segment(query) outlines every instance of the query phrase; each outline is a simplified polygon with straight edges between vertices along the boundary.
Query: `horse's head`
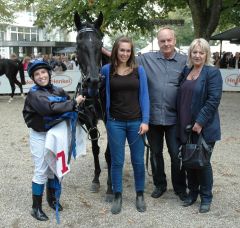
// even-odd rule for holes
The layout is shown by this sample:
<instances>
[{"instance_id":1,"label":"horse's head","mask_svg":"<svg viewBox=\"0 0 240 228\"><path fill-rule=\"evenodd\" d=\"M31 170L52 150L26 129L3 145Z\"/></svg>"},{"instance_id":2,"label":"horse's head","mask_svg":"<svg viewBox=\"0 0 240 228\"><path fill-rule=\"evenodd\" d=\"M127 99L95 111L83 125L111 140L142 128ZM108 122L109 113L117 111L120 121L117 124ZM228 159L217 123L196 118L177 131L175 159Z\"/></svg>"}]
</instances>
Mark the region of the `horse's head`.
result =
<instances>
[{"instance_id":1,"label":"horse's head","mask_svg":"<svg viewBox=\"0 0 240 228\"><path fill-rule=\"evenodd\" d=\"M101 65L101 57L102 39L103 37L100 28L103 21L103 15L104 14L100 13L96 21L92 22L93 21L88 21L82 24L79 14L75 11L74 20L75 24L78 32L76 40L77 44L77 57L82 74L82 80L88 87L93 88L97 88L99 84L100 80L99 72Z\"/></svg>"}]
</instances>

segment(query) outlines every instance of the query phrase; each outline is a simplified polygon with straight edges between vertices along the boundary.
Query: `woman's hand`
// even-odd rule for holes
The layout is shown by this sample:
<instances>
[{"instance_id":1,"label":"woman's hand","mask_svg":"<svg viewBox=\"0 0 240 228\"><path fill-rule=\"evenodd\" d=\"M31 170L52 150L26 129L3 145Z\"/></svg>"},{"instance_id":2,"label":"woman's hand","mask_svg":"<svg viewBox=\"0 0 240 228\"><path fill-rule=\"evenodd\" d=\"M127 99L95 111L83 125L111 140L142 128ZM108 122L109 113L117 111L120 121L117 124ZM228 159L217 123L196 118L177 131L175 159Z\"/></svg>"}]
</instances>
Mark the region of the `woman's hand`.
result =
<instances>
[{"instance_id":1,"label":"woman's hand","mask_svg":"<svg viewBox=\"0 0 240 228\"><path fill-rule=\"evenodd\" d=\"M198 133L199 134L200 134L202 130L202 126L196 122L193 127L192 130L193 131Z\"/></svg>"},{"instance_id":2,"label":"woman's hand","mask_svg":"<svg viewBox=\"0 0 240 228\"><path fill-rule=\"evenodd\" d=\"M142 135L146 133L148 130L149 129L148 124L142 123L141 123L138 134Z\"/></svg>"},{"instance_id":3,"label":"woman's hand","mask_svg":"<svg viewBox=\"0 0 240 228\"><path fill-rule=\"evenodd\" d=\"M79 104L84 102L86 98L81 95L78 95L75 99L77 103L78 106Z\"/></svg>"}]
</instances>

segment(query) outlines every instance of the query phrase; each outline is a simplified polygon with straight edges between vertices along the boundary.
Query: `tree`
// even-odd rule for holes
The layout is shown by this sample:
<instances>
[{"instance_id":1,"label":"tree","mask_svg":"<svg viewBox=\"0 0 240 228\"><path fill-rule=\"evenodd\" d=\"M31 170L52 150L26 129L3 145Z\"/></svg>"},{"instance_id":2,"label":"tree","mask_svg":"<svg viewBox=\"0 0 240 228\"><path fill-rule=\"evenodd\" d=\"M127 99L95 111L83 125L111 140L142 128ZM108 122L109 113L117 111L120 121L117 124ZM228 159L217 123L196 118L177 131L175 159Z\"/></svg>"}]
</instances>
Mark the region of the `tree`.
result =
<instances>
[{"instance_id":1,"label":"tree","mask_svg":"<svg viewBox=\"0 0 240 228\"><path fill-rule=\"evenodd\" d=\"M61 28L70 29L73 27L73 13L77 10L82 16L86 18L86 10L94 18L99 11L102 11L105 19L104 21L103 28L107 32L121 31L138 32L145 34L150 32L154 26L148 21L151 19L161 18L163 19L167 17L169 12L176 11L180 9L190 9L194 28L194 36L209 39L216 29L220 22L225 25L234 24L239 24L240 0L157 0L80 0L74 0L70 1L66 0L58 1L60 0L26 0L28 4L34 2L37 13L37 19L36 24L40 26L50 25L51 26L60 26ZM235 17L233 20L233 14Z\"/></svg>"},{"instance_id":2,"label":"tree","mask_svg":"<svg viewBox=\"0 0 240 228\"><path fill-rule=\"evenodd\" d=\"M188 0L187 3L191 11L193 21L195 38L196 37L202 37L208 40L209 40L211 36L214 32L219 24L221 15L222 13L222 23L225 19L225 23L230 23L228 22L234 23L234 21L233 20L229 20L230 18L230 14L235 12L235 11L239 12L240 8L240 1L238 0ZM237 19L239 25L239 14ZM225 13L227 10L228 14ZM235 21L236 23L236 18Z\"/></svg>"},{"instance_id":3,"label":"tree","mask_svg":"<svg viewBox=\"0 0 240 228\"><path fill-rule=\"evenodd\" d=\"M14 5L12 1L2 0L0 0L0 23L5 23L12 20L13 18L14 9L13 5Z\"/></svg>"}]
</instances>

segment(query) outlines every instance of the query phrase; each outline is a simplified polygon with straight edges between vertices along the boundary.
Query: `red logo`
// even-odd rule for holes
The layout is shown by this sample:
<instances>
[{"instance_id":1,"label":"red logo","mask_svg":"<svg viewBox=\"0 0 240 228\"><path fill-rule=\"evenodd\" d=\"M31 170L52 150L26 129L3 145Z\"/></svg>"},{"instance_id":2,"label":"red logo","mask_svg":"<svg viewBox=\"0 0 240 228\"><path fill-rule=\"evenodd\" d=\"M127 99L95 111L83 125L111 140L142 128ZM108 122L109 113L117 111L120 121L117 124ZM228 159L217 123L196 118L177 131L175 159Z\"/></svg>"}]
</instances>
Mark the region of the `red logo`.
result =
<instances>
[{"instance_id":1,"label":"red logo","mask_svg":"<svg viewBox=\"0 0 240 228\"><path fill-rule=\"evenodd\" d=\"M51 82L55 85L63 88L68 86L72 84L72 78L70 76L64 75L58 76L60 75L55 75L51 77Z\"/></svg>"},{"instance_id":2,"label":"red logo","mask_svg":"<svg viewBox=\"0 0 240 228\"><path fill-rule=\"evenodd\" d=\"M229 86L234 87L240 87L240 74L236 75L238 74L230 74L232 75L228 75L225 79L225 83Z\"/></svg>"}]
</instances>

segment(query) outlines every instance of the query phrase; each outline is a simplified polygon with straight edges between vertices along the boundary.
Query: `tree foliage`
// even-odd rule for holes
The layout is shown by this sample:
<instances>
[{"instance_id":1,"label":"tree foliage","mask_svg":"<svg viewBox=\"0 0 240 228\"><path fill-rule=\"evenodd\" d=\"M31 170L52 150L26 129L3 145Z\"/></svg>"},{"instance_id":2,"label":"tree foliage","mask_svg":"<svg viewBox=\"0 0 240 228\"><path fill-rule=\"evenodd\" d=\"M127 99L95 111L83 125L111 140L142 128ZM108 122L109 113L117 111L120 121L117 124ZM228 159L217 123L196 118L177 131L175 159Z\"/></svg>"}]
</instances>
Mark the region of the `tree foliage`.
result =
<instances>
[{"instance_id":1,"label":"tree foliage","mask_svg":"<svg viewBox=\"0 0 240 228\"><path fill-rule=\"evenodd\" d=\"M28 2L28 0L0 0L0 20L1 28L5 28L7 24L14 22L15 16L14 14L20 10L22 10Z\"/></svg>"},{"instance_id":2,"label":"tree foliage","mask_svg":"<svg viewBox=\"0 0 240 228\"><path fill-rule=\"evenodd\" d=\"M86 11L94 19L101 10L104 15L104 23L102 27L106 32L111 33L118 31L123 32L127 31L132 32L140 32L144 34L149 34L150 31L153 30L154 26L151 22L152 19L163 19L167 17L169 12L175 12L183 8L190 10L194 29L194 37L203 37L208 40L214 32L219 24L220 22L222 26L239 25L240 0L157 0L80 0L74 0L70 1L66 0L25 0L26 4L32 3L36 5L37 19L36 24L41 27L48 26L59 26L62 28L71 30L74 27L73 22L73 15L75 11L78 11L83 18L87 18Z\"/></svg>"},{"instance_id":3,"label":"tree foliage","mask_svg":"<svg viewBox=\"0 0 240 228\"><path fill-rule=\"evenodd\" d=\"M14 9L13 4L14 6L14 2L6 0L0 0L0 23L4 23L12 21L13 17Z\"/></svg>"}]
</instances>

